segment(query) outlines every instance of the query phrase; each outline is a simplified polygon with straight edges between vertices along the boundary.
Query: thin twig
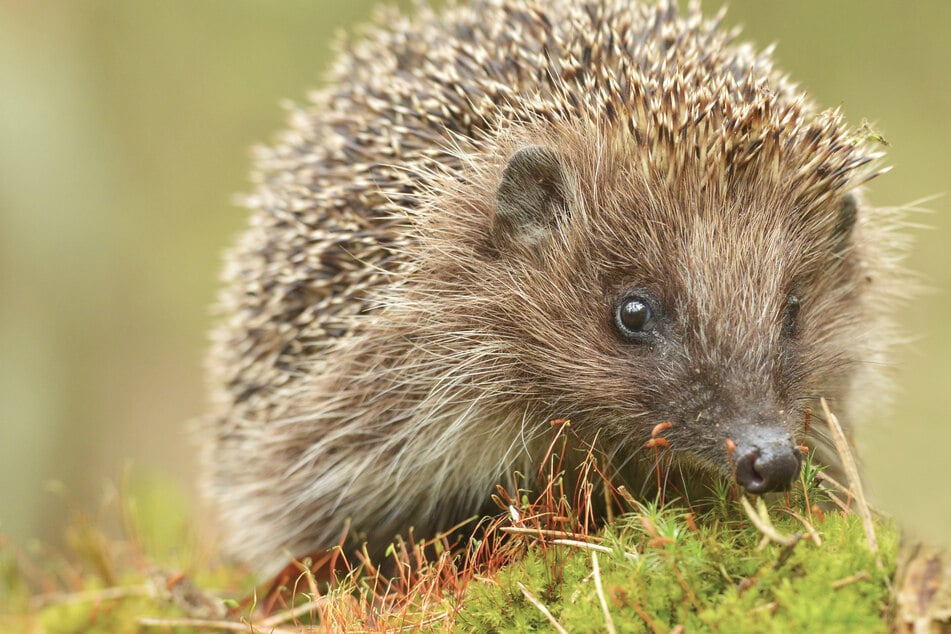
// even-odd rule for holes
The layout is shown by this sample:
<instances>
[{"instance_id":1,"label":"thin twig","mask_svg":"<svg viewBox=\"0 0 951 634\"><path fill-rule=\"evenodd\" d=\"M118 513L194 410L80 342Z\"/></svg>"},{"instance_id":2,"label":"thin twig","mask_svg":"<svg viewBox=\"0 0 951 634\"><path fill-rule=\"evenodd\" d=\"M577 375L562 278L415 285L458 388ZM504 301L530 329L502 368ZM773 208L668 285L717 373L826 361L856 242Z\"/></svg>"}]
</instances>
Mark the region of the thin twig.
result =
<instances>
[{"instance_id":1,"label":"thin twig","mask_svg":"<svg viewBox=\"0 0 951 634\"><path fill-rule=\"evenodd\" d=\"M571 532L536 528L532 528L508 526L503 526L498 529L505 533L524 535L536 537L563 538L574 539L578 540L585 539L592 541L599 542L601 539L594 536L586 536L576 533Z\"/></svg>"},{"instance_id":2,"label":"thin twig","mask_svg":"<svg viewBox=\"0 0 951 634\"><path fill-rule=\"evenodd\" d=\"M778 509L793 517L801 523L806 529L816 546L821 546L822 542L819 533L809 521L791 509L785 508Z\"/></svg>"},{"instance_id":3,"label":"thin twig","mask_svg":"<svg viewBox=\"0 0 951 634\"><path fill-rule=\"evenodd\" d=\"M33 601L34 607L40 608L55 604L77 603L84 602L96 602L110 600L116 600L136 596L155 596L155 589L150 586L118 586L100 590L69 593L53 593L37 596Z\"/></svg>"},{"instance_id":4,"label":"thin twig","mask_svg":"<svg viewBox=\"0 0 951 634\"><path fill-rule=\"evenodd\" d=\"M824 471L819 471L816 475L816 479L831 485L835 489L845 495L851 496L852 492L844 485L839 482L834 478Z\"/></svg>"},{"instance_id":5,"label":"thin twig","mask_svg":"<svg viewBox=\"0 0 951 634\"><path fill-rule=\"evenodd\" d=\"M279 625L292 620L319 607L329 600L325 597L319 597L319 598L296 607L273 615L259 622L257 627L263 627L267 628Z\"/></svg>"},{"instance_id":6,"label":"thin twig","mask_svg":"<svg viewBox=\"0 0 951 634\"><path fill-rule=\"evenodd\" d=\"M775 542L784 546L790 546L796 543L799 538L794 535L783 535L774 527L769 519L767 510L761 497L758 502L759 509L755 511L745 495L739 499L743 508L750 520L759 531L766 537Z\"/></svg>"},{"instance_id":7,"label":"thin twig","mask_svg":"<svg viewBox=\"0 0 951 634\"><path fill-rule=\"evenodd\" d=\"M600 552L607 554L613 554L615 551L611 548L603 545L574 540L564 539L553 539L550 543L558 545L562 545ZM626 559L635 560L639 557L639 553L624 550L623 554Z\"/></svg>"},{"instance_id":8,"label":"thin twig","mask_svg":"<svg viewBox=\"0 0 951 634\"><path fill-rule=\"evenodd\" d=\"M830 410L827 402L823 397L820 401L837 451L843 464L843 468L849 480L850 488L854 493L856 509L861 519L866 535L869 550L873 553L878 553L878 546L870 511L859 476L857 466L849 446L849 443L837 418Z\"/></svg>"},{"instance_id":9,"label":"thin twig","mask_svg":"<svg viewBox=\"0 0 951 634\"><path fill-rule=\"evenodd\" d=\"M138 619L138 624L149 627L189 627L205 629L213 629L248 632L253 634L258 631L258 627L248 623L235 621L208 619L180 618L159 618L143 617ZM281 628L272 628L268 630L268 634L296 634L295 631Z\"/></svg>"},{"instance_id":10,"label":"thin twig","mask_svg":"<svg viewBox=\"0 0 951 634\"><path fill-rule=\"evenodd\" d=\"M517 585L523 594L549 621L559 634L568 634L567 630L558 622L544 604L535 597L521 582L517 582Z\"/></svg>"},{"instance_id":11,"label":"thin twig","mask_svg":"<svg viewBox=\"0 0 951 634\"><path fill-rule=\"evenodd\" d=\"M866 571L862 570L855 574L836 581L832 585L833 588L837 590L860 581L866 581L871 580L871 575Z\"/></svg>"},{"instance_id":12,"label":"thin twig","mask_svg":"<svg viewBox=\"0 0 951 634\"><path fill-rule=\"evenodd\" d=\"M594 544L578 540L564 539L554 539L549 543L560 545L562 545L601 552L606 554L610 554L613 552L611 548L598 544Z\"/></svg>"},{"instance_id":13,"label":"thin twig","mask_svg":"<svg viewBox=\"0 0 951 634\"><path fill-rule=\"evenodd\" d=\"M816 476L817 479L830 485L835 489L848 496L853 498L853 493L844 485L840 483L834 478L824 471L819 471ZM869 502L868 507L870 512L875 515L881 518L887 518L889 514L870 503ZM827 488L826 494L831 495Z\"/></svg>"},{"instance_id":14,"label":"thin twig","mask_svg":"<svg viewBox=\"0 0 951 634\"><path fill-rule=\"evenodd\" d=\"M417 631L421 628L428 625L432 625L449 617L449 612L443 612L436 615L412 624L403 626L397 629L396 631L405 632Z\"/></svg>"},{"instance_id":15,"label":"thin twig","mask_svg":"<svg viewBox=\"0 0 951 634\"><path fill-rule=\"evenodd\" d=\"M853 512L848 503L838 498L838 496L828 491L826 493L830 499L844 514L848 515Z\"/></svg>"},{"instance_id":16,"label":"thin twig","mask_svg":"<svg viewBox=\"0 0 951 634\"><path fill-rule=\"evenodd\" d=\"M604 615L606 631L610 634L616 634L616 630L611 616L603 590L601 579L599 563L597 557L597 552L592 551L591 555L592 559L592 566L595 589Z\"/></svg>"}]
</instances>

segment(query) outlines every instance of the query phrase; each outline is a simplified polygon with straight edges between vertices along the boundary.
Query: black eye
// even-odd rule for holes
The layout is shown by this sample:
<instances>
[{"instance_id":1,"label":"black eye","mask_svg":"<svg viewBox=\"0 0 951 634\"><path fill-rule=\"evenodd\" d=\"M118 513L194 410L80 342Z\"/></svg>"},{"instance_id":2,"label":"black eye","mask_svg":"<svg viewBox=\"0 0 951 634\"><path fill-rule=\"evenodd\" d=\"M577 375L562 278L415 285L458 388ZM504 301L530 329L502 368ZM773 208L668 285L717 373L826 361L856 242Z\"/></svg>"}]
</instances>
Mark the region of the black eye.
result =
<instances>
[{"instance_id":1,"label":"black eye","mask_svg":"<svg viewBox=\"0 0 951 634\"><path fill-rule=\"evenodd\" d=\"M653 327L653 316L651 308L646 300L637 296L630 296L621 300L616 309L615 318L615 324L620 333L627 338L634 339L640 338Z\"/></svg>"},{"instance_id":2,"label":"black eye","mask_svg":"<svg viewBox=\"0 0 951 634\"><path fill-rule=\"evenodd\" d=\"M784 316L783 329L784 335L791 336L795 334L797 325L797 321L801 305L799 298L795 295L790 294L787 299L787 303Z\"/></svg>"}]
</instances>

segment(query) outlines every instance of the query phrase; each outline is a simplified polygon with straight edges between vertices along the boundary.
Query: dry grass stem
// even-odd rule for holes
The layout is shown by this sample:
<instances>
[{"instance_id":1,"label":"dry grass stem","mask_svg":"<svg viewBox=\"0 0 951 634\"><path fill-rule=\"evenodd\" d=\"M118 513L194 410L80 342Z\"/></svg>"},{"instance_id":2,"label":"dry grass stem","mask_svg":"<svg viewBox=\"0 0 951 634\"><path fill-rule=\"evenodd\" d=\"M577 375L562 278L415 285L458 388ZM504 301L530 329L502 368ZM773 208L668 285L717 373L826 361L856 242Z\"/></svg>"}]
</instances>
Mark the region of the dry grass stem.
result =
<instances>
[{"instance_id":1,"label":"dry grass stem","mask_svg":"<svg viewBox=\"0 0 951 634\"><path fill-rule=\"evenodd\" d=\"M601 542L601 539L595 536L585 535L580 535L576 533L565 531L552 530L539 528L532 528L508 526L498 528L501 532L542 538L561 539L559 538L570 539L585 539L595 543Z\"/></svg>"},{"instance_id":2,"label":"dry grass stem","mask_svg":"<svg viewBox=\"0 0 951 634\"><path fill-rule=\"evenodd\" d=\"M258 627L269 628L291 621L302 615L309 613L326 605L328 601L326 597L321 597L296 607L273 615L259 622Z\"/></svg>"},{"instance_id":3,"label":"dry grass stem","mask_svg":"<svg viewBox=\"0 0 951 634\"><path fill-rule=\"evenodd\" d=\"M123 586L107 588L100 590L70 593L53 593L41 595L34 598L33 603L34 607L38 609L55 604L60 604L86 602L95 602L116 600L138 596L155 596L155 589L147 585L140 586Z\"/></svg>"},{"instance_id":4,"label":"dry grass stem","mask_svg":"<svg viewBox=\"0 0 951 634\"><path fill-rule=\"evenodd\" d=\"M753 507L745 496L741 496L740 500L743 508L750 520L754 525L765 537L774 542L784 546L793 546L800 538L795 535L785 535L779 532L773 525L768 516L768 510L764 501L760 497L757 503L758 508L754 509Z\"/></svg>"},{"instance_id":5,"label":"dry grass stem","mask_svg":"<svg viewBox=\"0 0 951 634\"><path fill-rule=\"evenodd\" d=\"M595 588L602 610L605 620L605 628L609 634L616 634L616 630L611 616L603 590L599 564L596 552L592 551L591 555L592 565L592 572Z\"/></svg>"},{"instance_id":6,"label":"dry grass stem","mask_svg":"<svg viewBox=\"0 0 951 634\"><path fill-rule=\"evenodd\" d=\"M863 570L855 574L837 581L832 584L832 587L837 590L857 582L871 580L871 576L868 572Z\"/></svg>"},{"instance_id":7,"label":"dry grass stem","mask_svg":"<svg viewBox=\"0 0 951 634\"><path fill-rule=\"evenodd\" d=\"M835 445L850 484L850 489L854 494L856 510L862 522L870 552L878 553L878 545L870 511L859 475L857 465L850 448L848 440L837 418L830 410L827 402L824 398L820 400Z\"/></svg>"},{"instance_id":8,"label":"dry grass stem","mask_svg":"<svg viewBox=\"0 0 951 634\"><path fill-rule=\"evenodd\" d=\"M521 582L517 582L518 587L522 593L546 618L552 625L559 634L568 634L567 630L558 622L544 604L533 595Z\"/></svg>"},{"instance_id":9,"label":"dry grass stem","mask_svg":"<svg viewBox=\"0 0 951 634\"><path fill-rule=\"evenodd\" d=\"M805 518L791 509L787 508L780 508L779 510L791 516L801 523L806 530L815 545L821 547L822 541L818 532L812 524Z\"/></svg>"},{"instance_id":10,"label":"dry grass stem","mask_svg":"<svg viewBox=\"0 0 951 634\"><path fill-rule=\"evenodd\" d=\"M143 626L172 628L177 627L188 627L206 630L222 630L247 632L251 634L261 633L260 626L256 626L249 623L236 621L186 618L156 618L144 617L138 619L138 623ZM267 630L268 634L299 634L299 630L289 630L275 627Z\"/></svg>"},{"instance_id":11,"label":"dry grass stem","mask_svg":"<svg viewBox=\"0 0 951 634\"><path fill-rule=\"evenodd\" d=\"M601 552L605 554L611 554L615 551L609 547L584 541L564 539L556 539L551 541L552 544L561 545L583 549L591 550L593 552ZM624 551L624 556L626 559L635 560L639 557L638 553L629 551Z\"/></svg>"}]
</instances>

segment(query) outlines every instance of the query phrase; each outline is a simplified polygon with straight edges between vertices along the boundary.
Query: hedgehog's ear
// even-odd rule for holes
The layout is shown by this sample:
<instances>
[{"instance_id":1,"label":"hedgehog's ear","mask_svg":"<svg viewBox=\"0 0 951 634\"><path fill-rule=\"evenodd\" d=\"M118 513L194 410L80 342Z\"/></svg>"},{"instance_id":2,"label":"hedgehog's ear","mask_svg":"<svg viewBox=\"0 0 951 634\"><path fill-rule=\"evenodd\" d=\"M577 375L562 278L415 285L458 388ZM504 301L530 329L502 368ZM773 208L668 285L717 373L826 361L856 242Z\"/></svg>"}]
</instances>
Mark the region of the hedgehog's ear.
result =
<instances>
[{"instance_id":1,"label":"hedgehog's ear","mask_svg":"<svg viewBox=\"0 0 951 634\"><path fill-rule=\"evenodd\" d=\"M568 188L565 170L558 155L550 149L542 146L529 146L519 150L509 158L502 174L496 196L496 211L492 227L492 237L497 249L503 249L509 245L520 243L535 249L546 239L565 213L568 197Z\"/></svg>"},{"instance_id":2,"label":"hedgehog's ear","mask_svg":"<svg viewBox=\"0 0 951 634\"><path fill-rule=\"evenodd\" d=\"M843 196L840 202L837 219L832 238L834 247L833 248L835 253L839 253L845 250L850 243L853 230L856 223L858 211L858 204L854 194L848 193Z\"/></svg>"}]
</instances>

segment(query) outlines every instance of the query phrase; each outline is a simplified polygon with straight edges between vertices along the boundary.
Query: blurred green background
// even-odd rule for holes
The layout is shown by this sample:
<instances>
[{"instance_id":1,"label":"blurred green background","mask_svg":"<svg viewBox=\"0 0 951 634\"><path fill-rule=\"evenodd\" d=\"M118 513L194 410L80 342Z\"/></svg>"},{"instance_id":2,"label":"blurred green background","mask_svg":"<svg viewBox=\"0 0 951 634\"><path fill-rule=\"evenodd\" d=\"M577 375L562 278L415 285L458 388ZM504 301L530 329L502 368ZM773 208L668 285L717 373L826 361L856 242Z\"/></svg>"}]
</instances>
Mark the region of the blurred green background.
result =
<instances>
[{"instance_id":1,"label":"blurred green background","mask_svg":"<svg viewBox=\"0 0 951 634\"><path fill-rule=\"evenodd\" d=\"M21 543L35 537L56 540L64 519L63 500L46 492L50 481L62 481L80 504L94 508L109 481L119 481L128 462L140 473L169 478L193 495L196 453L185 427L203 408L202 363L222 252L244 224L246 212L231 205L233 194L248 191L249 146L266 141L284 124L283 100L299 101L322 81L335 32L369 17L374 1L234 0L0 0L0 529ZM916 214L912 221L931 226L918 232L912 264L936 291L916 300L902 316L917 339L901 358L899 397L893 415L863 427L858 441L881 505L938 536L951 532L948 453L951 448L951 332L946 324L951 283L951 191L951 4L943 0L909 3L811 0L792 3L732 0L726 23L744 25L743 38L762 46L778 41L777 61L824 106L842 105L853 124L869 118L889 141L890 174L872 183L870 199L878 205L900 205L937 194L947 194L926 204L933 214ZM713 13L720 3L709 1L704 10Z\"/></svg>"}]
</instances>

